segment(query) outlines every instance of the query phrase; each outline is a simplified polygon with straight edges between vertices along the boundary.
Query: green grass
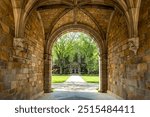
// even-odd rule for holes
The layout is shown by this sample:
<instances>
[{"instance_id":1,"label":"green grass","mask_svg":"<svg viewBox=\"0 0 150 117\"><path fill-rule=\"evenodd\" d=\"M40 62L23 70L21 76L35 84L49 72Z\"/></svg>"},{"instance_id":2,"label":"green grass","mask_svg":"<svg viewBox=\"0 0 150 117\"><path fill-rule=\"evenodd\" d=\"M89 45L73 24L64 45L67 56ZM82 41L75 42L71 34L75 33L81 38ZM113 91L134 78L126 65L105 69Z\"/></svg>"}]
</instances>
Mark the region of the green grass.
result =
<instances>
[{"instance_id":1,"label":"green grass","mask_svg":"<svg viewBox=\"0 0 150 117\"><path fill-rule=\"evenodd\" d=\"M82 75L83 80L84 80L88 83L99 83L99 76L95 76L91 75L93 76L88 76L84 75L83 77Z\"/></svg>"},{"instance_id":2,"label":"green grass","mask_svg":"<svg viewBox=\"0 0 150 117\"><path fill-rule=\"evenodd\" d=\"M52 78L52 83L62 83L66 81L69 77L70 76L64 75L53 75Z\"/></svg>"}]
</instances>

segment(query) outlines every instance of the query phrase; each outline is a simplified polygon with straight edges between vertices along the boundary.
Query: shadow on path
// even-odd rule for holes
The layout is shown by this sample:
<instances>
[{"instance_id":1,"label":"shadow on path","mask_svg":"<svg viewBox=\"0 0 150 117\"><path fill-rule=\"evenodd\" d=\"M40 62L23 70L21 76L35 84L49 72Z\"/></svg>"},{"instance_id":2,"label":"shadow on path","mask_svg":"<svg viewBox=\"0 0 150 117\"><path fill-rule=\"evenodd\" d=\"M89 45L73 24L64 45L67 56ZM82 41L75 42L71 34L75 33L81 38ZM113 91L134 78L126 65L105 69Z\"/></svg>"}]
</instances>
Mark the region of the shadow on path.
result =
<instances>
[{"instance_id":1,"label":"shadow on path","mask_svg":"<svg viewBox=\"0 0 150 117\"><path fill-rule=\"evenodd\" d=\"M52 86L53 89L54 87L54 91L53 93L43 94L45 95L39 98L41 100L113 100L117 99L113 97L106 93L98 93L97 89L98 89L99 84L97 83L87 83L79 76L72 76L64 83L54 83Z\"/></svg>"}]
</instances>

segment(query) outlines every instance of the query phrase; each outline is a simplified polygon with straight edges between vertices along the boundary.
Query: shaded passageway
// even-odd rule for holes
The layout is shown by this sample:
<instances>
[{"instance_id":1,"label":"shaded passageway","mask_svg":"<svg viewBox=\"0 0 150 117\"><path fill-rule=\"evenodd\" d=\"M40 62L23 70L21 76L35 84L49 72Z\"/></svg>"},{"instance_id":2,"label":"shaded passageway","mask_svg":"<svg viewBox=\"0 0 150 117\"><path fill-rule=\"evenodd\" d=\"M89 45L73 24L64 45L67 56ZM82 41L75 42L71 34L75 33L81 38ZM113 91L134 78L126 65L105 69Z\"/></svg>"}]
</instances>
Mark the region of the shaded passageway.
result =
<instances>
[{"instance_id":1,"label":"shaded passageway","mask_svg":"<svg viewBox=\"0 0 150 117\"><path fill-rule=\"evenodd\" d=\"M51 79L52 75L52 48L58 37L68 32L82 32L91 36L97 44L99 51L99 63L101 66L99 70L101 76L99 76L100 82L100 96L104 95L107 93L115 95L125 99L138 99L143 100L150 99L150 0L0 0L0 99L34 99L46 93L50 93L52 89L51 85L52 83ZM55 92L50 95L58 98L57 93ZM75 66L73 73L77 72L76 68ZM65 91L61 91L61 93L67 95ZM83 94L83 92L75 92L73 95L77 93ZM88 92L92 94L96 92Z\"/></svg>"},{"instance_id":2,"label":"shaded passageway","mask_svg":"<svg viewBox=\"0 0 150 117\"><path fill-rule=\"evenodd\" d=\"M43 100L112 100L116 99L115 97L111 96L108 94L102 93L98 93L97 89L98 89L99 84L97 83L87 83L79 76L70 76L68 80L64 83L58 84L57 83L53 84L54 92L52 93L46 94L38 99Z\"/></svg>"}]
</instances>

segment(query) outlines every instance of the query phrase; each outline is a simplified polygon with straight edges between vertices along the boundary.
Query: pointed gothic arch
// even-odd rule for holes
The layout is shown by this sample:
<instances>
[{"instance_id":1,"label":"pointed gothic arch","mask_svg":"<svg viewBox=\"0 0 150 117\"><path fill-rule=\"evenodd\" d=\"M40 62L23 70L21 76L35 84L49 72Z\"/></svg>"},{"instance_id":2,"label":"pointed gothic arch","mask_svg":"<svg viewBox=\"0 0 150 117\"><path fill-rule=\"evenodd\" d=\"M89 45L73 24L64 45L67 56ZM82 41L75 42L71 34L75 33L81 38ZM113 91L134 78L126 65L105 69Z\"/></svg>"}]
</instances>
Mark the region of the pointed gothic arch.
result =
<instances>
[{"instance_id":1,"label":"pointed gothic arch","mask_svg":"<svg viewBox=\"0 0 150 117\"><path fill-rule=\"evenodd\" d=\"M83 24L75 24L77 25L72 24L68 24L68 25L63 26L58 29L50 36L48 41L47 42L45 50L45 55L44 60L45 58L45 62L44 67L45 65L44 74L44 91L48 93L49 92L51 91L51 78L52 72L51 74L52 61L51 57L52 53L52 48L54 43L57 39L59 37L63 34L67 32L74 31L84 32L85 33L89 35L94 38L94 40L97 44L99 51L101 60L100 58L99 60L100 66L101 66L99 70L100 70L101 74L100 79L101 77L100 88L100 92L107 92L107 48L105 43L102 39L100 35L95 30L90 27L87 26Z\"/></svg>"}]
</instances>

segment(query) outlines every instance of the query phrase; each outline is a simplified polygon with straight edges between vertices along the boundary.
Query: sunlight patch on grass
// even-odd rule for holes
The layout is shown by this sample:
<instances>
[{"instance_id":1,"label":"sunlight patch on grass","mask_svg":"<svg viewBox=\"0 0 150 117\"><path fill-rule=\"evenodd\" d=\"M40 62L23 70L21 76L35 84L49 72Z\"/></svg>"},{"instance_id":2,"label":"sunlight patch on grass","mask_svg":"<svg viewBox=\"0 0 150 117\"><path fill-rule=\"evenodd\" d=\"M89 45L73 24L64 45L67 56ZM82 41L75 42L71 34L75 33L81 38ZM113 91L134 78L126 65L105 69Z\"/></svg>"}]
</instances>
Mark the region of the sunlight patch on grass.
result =
<instances>
[{"instance_id":1,"label":"sunlight patch on grass","mask_svg":"<svg viewBox=\"0 0 150 117\"><path fill-rule=\"evenodd\" d=\"M62 83L66 81L69 77L70 76L64 75L53 75L52 78L52 83Z\"/></svg>"},{"instance_id":2,"label":"sunlight patch on grass","mask_svg":"<svg viewBox=\"0 0 150 117\"><path fill-rule=\"evenodd\" d=\"M87 82L88 83L99 83L99 76L82 76L83 80Z\"/></svg>"}]
</instances>

